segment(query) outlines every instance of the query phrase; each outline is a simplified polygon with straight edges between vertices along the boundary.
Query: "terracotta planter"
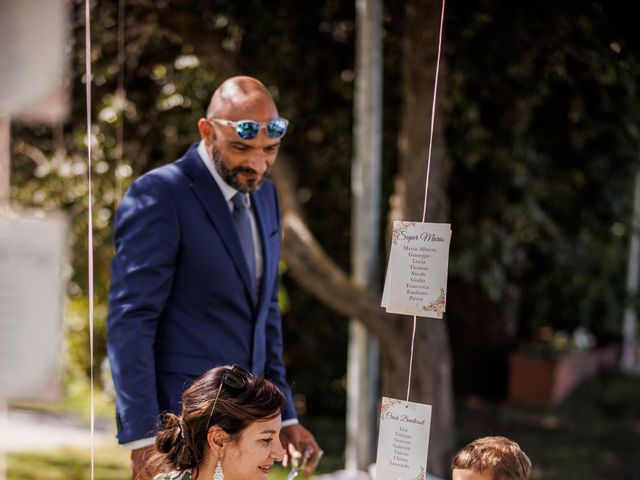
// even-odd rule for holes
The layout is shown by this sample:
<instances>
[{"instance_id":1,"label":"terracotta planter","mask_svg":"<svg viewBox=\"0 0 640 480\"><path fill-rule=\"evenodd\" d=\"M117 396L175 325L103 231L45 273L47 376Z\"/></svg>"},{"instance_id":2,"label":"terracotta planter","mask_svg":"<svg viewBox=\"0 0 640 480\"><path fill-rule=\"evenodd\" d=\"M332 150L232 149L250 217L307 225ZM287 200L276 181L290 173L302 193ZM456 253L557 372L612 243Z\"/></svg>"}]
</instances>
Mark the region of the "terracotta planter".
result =
<instances>
[{"instance_id":1,"label":"terracotta planter","mask_svg":"<svg viewBox=\"0 0 640 480\"><path fill-rule=\"evenodd\" d=\"M556 404L562 401L571 390L584 380L595 375L604 367L611 364L611 357L615 358L615 349L599 349L594 351L584 352L569 352L548 356L518 352L511 354L509 360L509 401L516 402L544 404Z\"/></svg>"}]
</instances>

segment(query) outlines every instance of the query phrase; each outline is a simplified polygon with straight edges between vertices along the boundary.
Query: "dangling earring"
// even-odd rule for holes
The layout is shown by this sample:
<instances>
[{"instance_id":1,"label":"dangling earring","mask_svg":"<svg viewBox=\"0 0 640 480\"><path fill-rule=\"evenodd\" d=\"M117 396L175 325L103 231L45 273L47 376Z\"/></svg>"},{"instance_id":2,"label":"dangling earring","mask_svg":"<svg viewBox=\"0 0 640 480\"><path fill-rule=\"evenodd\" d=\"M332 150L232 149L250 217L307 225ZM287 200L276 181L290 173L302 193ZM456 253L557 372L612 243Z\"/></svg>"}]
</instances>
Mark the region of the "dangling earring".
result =
<instances>
[{"instance_id":1,"label":"dangling earring","mask_svg":"<svg viewBox=\"0 0 640 480\"><path fill-rule=\"evenodd\" d=\"M213 480L224 480L224 476L221 462L222 461L218 460L214 473Z\"/></svg>"}]
</instances>

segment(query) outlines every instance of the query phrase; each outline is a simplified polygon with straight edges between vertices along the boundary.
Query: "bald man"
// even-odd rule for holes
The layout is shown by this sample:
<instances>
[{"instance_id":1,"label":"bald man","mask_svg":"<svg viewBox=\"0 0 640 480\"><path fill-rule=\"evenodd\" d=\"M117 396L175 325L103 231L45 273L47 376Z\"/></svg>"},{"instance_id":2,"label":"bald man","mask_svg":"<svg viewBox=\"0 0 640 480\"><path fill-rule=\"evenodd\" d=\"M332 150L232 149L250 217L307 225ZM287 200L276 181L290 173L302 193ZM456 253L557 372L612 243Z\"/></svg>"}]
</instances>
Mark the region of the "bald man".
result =
<instances>
[{"instance_id":1,"label":"bald man","mask_svg":"<svg viewBox=\"0 0 640 480\"><path fill-rule=\"evenodd\" d=\"M321 452L314 438L297 420L282 358L281 316L278 305L278 266L280 257L281 229L277 195L274 186L266 177L275 162L288 122L280 117L272 96L262 83L250 77L233 77L222 84L213 95L205 117L197 121L200 137L179 160L147 173L136 180L126 194L116 215L115 234L116 252L113 261L107 329L107 346L116 392L116 416L119 442L132 450L132 471L134 476L141 472L145 456L152 448L159 415L164 411L180 412L180 395L186 387L207 370L218 365L237 364L256 375L263 375L275 383L287 397L281 439L284 446L291 444L299 451L313 451L312 466ZM220 388L242 388L229 382Z\"/></svg>"}]
</instances>

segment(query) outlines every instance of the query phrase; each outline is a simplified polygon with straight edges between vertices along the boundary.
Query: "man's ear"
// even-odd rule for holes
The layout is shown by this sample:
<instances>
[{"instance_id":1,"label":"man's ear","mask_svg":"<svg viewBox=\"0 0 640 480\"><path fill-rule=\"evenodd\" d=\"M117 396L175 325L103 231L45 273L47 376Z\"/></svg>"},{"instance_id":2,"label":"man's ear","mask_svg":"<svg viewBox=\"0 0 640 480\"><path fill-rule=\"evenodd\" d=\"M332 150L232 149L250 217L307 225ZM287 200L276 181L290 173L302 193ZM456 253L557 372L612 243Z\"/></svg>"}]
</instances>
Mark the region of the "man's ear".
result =
<instances>
[{"instance_id":1,"label":"man's ear","mask_svg":"<svg viewBox=\"0 0 640 480\"><path fill-rule=\"evenodd\" d=\"M216 139L215 129L213 127L211 122L204 118L201 118L197 124L201 137L205 142L208 145L211 141Z\"/></svg>"}]
</instances>

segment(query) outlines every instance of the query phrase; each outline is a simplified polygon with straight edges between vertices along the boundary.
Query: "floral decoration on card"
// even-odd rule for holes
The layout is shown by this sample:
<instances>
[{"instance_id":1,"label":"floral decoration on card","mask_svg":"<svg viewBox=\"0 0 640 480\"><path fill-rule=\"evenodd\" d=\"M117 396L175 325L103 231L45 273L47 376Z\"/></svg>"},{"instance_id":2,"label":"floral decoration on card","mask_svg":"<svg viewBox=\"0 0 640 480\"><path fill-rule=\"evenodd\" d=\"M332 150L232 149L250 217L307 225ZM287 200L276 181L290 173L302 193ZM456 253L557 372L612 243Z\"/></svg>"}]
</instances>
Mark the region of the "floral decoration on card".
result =
<instances>
[{"instance_id":1,"label":"floral decoration on card","mask_svg":"<svg viewBox=\"0 0 640 480\"><path fill-rule=\"evenodd\" d=\"M412 226L416 222L404 221L395 221L392 231L392 241L393 245L397 245L400 237L408 227Z\"/></svg>"},{"instance_id":2,"label":"floral decoration on card","mask_svg":"<svg viewBox=\"0 0 640 480\"><path fill-rule=\"evenodd\" d=\"M436 300L432 302L428 305L422 307L425 311L430 312L434 312L441 316L445 310L446 300L446 296L445 292L443 288L440 289L440 294Z\"/></svg>"},{"instance_id":3,"label":"floral decoration on card","mask_svg":"<svg viewBox=\"0 0 640 480\"><path fill-rule=\"evenodd\" d=\"M424 480L425 478L425 471L423 467L420 467L420 470L417 476L412 479L413 480Z\"/></svg>"},{"instance_id":4,"label":"floral decoration on card","mask_svg":"<svg viewBox=\"0 0 640 480\"><path fill-rule=\"evenodd\" d=\"M381 419L382 419L388 410L395 405L403 401L401 400L384 397L381 406Z\"/></svg>"}]
</instances>

